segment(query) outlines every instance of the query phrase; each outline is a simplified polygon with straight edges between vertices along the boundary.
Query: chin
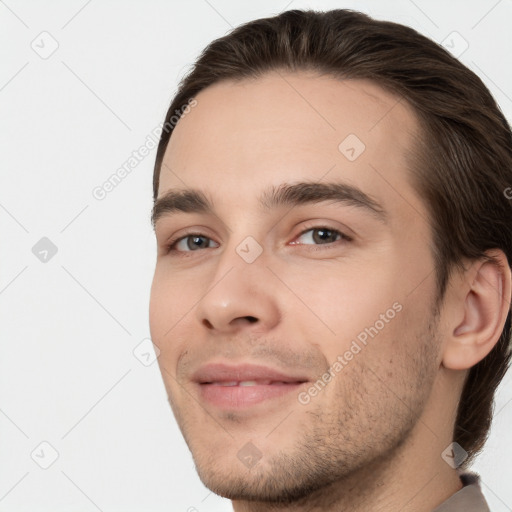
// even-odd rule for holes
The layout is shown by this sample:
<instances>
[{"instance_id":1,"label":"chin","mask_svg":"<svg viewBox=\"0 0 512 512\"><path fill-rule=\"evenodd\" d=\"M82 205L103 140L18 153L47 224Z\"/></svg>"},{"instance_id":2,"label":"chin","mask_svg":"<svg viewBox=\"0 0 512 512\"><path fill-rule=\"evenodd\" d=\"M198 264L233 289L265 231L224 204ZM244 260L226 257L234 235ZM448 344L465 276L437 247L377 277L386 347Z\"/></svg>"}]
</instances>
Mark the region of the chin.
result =
<instances>
[{"instance_id":1,"label":"chin","mask_svg":"<svg viewBox=\"0 0 512 512\"><path fill-rule=\"evenodd\" d=\"M284 454L276 455L271 462L261 460L250 469L243 466L234 453L224 457L222 461L214 458L211 453L204 457L193 454L196 470L201 481L206 487L219 496L232 500L281 504L299 504L303 499L308 499L317 492L321 492L324 487L332 483L332 470L330 477L323 473L308 470L308 461L300 457L294 457Z\"/></svg>"}]
</instances>

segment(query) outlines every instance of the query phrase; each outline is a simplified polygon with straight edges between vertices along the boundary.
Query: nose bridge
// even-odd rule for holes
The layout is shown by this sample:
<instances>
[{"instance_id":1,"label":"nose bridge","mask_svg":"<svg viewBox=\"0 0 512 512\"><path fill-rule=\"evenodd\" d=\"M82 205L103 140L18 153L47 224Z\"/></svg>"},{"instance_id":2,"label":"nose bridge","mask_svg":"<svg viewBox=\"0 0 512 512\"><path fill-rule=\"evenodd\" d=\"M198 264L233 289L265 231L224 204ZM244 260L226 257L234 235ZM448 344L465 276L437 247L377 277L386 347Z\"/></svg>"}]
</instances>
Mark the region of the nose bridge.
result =
<instances>
[{"instance_id":1,"label":"nose bridge","mask_svg":"<svg viewBox=\"0 0 512 512\"><path fill-rule=\"evenodd\" d=\"M256 274L260 277L269 272L265 267L269 255L268 249L264 252L265 237L267 233L263 233L263 225L258 223L258 219L253 217L248 211L253 209L246 205L245 209L239 205L240 216L232 226L225 242L224 250L218 257L218 261L213 281L215 283L227 273L236 272L250 280Z\"/></svg>"},{"instance_id":2,"label":"nose bridge","mask_svg":"<svg viewBox=\"0 0 512 512\"><path fill-rule=\"evenodd\" d=\"M197 320L211 329L218 330L231 330L242 323L258 324L258 328L268 328L275 324L279 317L279 309L272 288L272 274L266 267L268 259L261 244L251 235L241 237L232 232L224 250L218 256L218 260L205 293L196 308Z\"/></svg>"}]
</instances>

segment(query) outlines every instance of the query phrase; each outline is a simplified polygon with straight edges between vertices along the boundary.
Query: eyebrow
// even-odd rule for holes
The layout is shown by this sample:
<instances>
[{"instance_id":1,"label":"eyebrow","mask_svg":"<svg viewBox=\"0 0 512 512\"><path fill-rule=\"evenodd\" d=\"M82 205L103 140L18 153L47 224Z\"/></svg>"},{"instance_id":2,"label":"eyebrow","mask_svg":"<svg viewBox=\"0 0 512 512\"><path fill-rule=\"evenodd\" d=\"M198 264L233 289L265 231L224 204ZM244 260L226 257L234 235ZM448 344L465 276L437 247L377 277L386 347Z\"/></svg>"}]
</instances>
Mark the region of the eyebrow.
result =
<instances>
[{"instance_id":1,"label":"eyebrow","mask_svg":"<svg viewBox=\"0 0 512 512\"><path fill-rule=\"evenodd\" d=\"M267 210L285 206L291 207L328 201L357 207L370 214L383 223L387 223L387 212L380 203L357 187L346 183L328 182L300 182L298 183L284 183L277 186L272 186L263 192L259 199L260 204L262 209ZM156 199L152 210L151 221L154 226L159 219L179 212L186 213L193 213L214 214L214 205L202 191L195 189L176 189L167 192L159 198Z\"/></svg>"}]
</instances>

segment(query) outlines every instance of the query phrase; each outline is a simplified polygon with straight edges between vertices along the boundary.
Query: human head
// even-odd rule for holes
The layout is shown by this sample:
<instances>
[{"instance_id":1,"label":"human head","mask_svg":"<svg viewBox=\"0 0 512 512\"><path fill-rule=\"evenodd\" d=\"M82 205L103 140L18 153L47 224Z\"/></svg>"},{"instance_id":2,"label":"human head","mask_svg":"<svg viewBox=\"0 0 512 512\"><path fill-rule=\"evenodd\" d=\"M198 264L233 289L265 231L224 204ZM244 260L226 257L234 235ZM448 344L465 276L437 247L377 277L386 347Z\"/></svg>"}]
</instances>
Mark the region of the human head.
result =
<instances>
[{"instance_id":1,"label":"human head","mask_svg":"<svg viewBox=\"0 0 512 512\"><path fill-rule=\"evenodd\" d=\"M464 269L468 262L489 257L489 250L502 249L508 261L512 261L512 242L510 234L512 208L503 191L512 183L512 138L509 126L487 89L478 77L438 45L408 27L389 22L374 20L362 14L345 10L322 12L294 10L277 16L248 23L210 44L201 55L192 70L184 79L169 109L167 120L202 91L224 81L239 82L264 76L271 71L309 71L341 80L368 80L396 97L397 102L412 106L423 135L415 139L416 146L410 156L410 180L419 197L423 198L432 230L431 254L435 264L436 290L434 306L436 313L441 309L450 276ZM484 444L491 423L494 392L509 366L511 321L509 311L501 336L489 354L469 371L461 396L453 437L470 455L463 465L468 465ZM174 127L162 133L155 164L154 195L156 200L163 160Z\"/></svg>"}]
</instances>

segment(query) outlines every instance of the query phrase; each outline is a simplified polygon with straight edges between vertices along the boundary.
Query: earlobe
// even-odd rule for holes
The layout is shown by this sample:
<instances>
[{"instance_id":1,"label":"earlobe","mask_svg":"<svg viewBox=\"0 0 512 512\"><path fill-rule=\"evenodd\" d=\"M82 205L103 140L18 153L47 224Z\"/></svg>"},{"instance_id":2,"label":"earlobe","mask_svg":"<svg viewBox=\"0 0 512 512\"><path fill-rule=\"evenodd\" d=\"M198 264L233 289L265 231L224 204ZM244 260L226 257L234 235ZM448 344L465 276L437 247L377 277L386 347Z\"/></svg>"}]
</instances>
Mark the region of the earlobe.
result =
<instances>
[{"instance_id":1,"label":"earlobe","mask_svg":"<svg viewBox=\"0 0 512 512\"><path fill-rule=\"evenodd\" d=\"M458 293L454 293L451 299L452 308L447 311L452 313L453 318L447 318L447 330L442 363L444 367L455 370L462 370L469 369L483 359L492 349L500 338L507 316L510 311L511 291L511 272L505 255L502 250L487 251L496 261L479 260L474 262L457 281Z\"/></svg>"}]
</instances>

